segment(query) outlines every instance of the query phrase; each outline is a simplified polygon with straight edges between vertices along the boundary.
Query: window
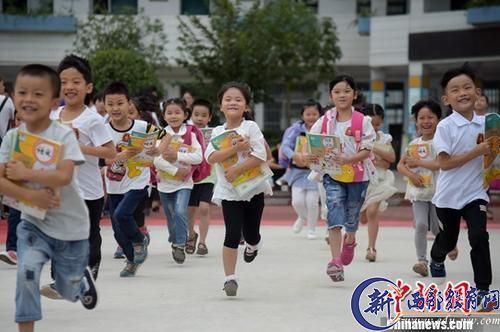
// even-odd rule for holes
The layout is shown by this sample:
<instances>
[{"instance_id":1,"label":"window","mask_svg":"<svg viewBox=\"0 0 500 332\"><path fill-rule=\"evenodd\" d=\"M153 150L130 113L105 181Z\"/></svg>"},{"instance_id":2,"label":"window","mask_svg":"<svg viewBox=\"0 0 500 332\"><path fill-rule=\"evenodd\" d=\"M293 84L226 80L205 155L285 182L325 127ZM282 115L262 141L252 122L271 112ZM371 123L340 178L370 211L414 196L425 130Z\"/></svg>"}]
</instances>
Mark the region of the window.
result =
<instances>
[{"instance_id":1,"label":"window","mask_svg":"<svg viewBox=\"0 0 500 332\"><path fill-rule=\"evenodd\" d=\"M371 12L371 0L357 0L356 7L356 14L359 16L369 16Z\"/></svg>"},{"instance_id":2,"label":"window","mask_svg":"<svg viewBox=\"0 0 500 332\"><path fill-rule=\"evenodd\" d=\"M209 0L182 0L181 3L181 15L209 15L210 13L210 4Z\"/></svg>"},{"instance_id":3,"label":"window","mask_svg":"<svg viewBox=\"0 0 500 332\"><path fill-rule=\"evenodd\" d=\"M495 113L500 113L500 82L485 82L484 85L483 91L486 96L487 96L489 101L489 105L488 112Z\"/></svg>"},{"instance_id":4,"label":"window","mask_svg":"<svg viewBox=\"0 0 500 332\"><path fill-rule=\"evenodd\" d=\"M470 0L451 0L450 3L450 10L465 10L468 2L470 2Z\"/></svg>"},{"instance_id":5,"label":"window","mask_svg":"<svg viewBox=\"0 0 500 332\"><path fill-rule=\"evenodd\" d=\"M403 15L407 14L407 0L387 0L387 5L386 14L389 15Z\"/></svg>"},{"instance_id":6,"label":"window","mask_svg":"<svg viewBox=\"0 0 500 332\"><path fill-rule=\"evenodd\" d=\"M37 1L19 0L2 0L2 6L3 14L18 15L26 15L28 14L33 15L49 15L53 14L53 0L41 0Z\"/></svg>"},{"instance_id":7,"label":"window","mask_svg":"<svg viewBox=\"0 0 500 332\"><path fill-rule=\"evenodd\" d=\"M93 13L96 14L137 14L138 10L138 0L93 0Z\"/></svg>"}]
</instances>

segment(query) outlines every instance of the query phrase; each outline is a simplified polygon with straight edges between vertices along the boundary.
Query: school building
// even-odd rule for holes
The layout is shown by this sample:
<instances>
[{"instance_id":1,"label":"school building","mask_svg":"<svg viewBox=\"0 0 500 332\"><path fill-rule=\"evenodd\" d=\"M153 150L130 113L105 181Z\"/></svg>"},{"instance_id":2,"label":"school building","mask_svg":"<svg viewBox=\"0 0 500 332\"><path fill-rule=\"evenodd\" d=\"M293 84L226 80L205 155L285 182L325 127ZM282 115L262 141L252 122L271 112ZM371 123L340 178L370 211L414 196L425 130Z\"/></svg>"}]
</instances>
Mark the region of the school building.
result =
<instances>
[{"instance_id":1,"label":"school building","mask_svg":"<svg viewBox=\"0 0 500 332\"><path fill-rule=\"evenodd\" d=\"M337 65L339 73L348 73L354 77L369 100L383 105L387 113L385 125L399 145L405 133L414 133L409 113L410 107L418 99L431 97L439 100L440 92L439 81L442 74L447 68L469 61L476 69L482 80L482 87L490 100L490 111L499 111L500 79L500 7L482 8L469 8L466 0L302 0L321 17L332 17L337 29L342 56ZM172 70L161 74L169 96L179 95L183 87L172 85L173 81L190 81L188 73L177 66L174 60L177 56L178 16L197 15L210 16L210 1L202 0L0 0L0 73L11 83L16 71L25 63L38 62L56 66L59 60L71 50L76 30L75 21L94 13L116 13L125 6L137 11L142 8L145 14L163 21L168 40L166 51ZM255 106L257 120L262 128L273 130L283 129L290 119L281 119L281 87L275 87L275 102ZM328 102L327 82L320 82L316 89L306 88L293 94L292 107L297 115L301 104L307 99L319 95L323 105ZM247 6L252 2L241 0L242 5Z\"/></svg>"}]
</instances>

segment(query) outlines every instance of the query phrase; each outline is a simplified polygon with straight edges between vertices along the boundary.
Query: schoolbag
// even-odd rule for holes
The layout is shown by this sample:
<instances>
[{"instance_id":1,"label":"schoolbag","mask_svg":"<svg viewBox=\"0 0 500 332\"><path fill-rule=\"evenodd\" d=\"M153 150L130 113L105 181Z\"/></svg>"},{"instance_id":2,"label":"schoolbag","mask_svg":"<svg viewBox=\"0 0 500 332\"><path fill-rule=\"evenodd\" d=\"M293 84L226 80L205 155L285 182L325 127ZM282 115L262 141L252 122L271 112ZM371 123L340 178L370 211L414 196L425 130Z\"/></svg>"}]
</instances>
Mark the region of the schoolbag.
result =
<instances>
[{"instance_id":1,"label":"schoolbag","mask_svg":"<svg viewBox=\"0 0 500 332\"><path fill-rule=\"evenodd\" d=\"M185 145L191 145L192 141L191 142L192 133L194 133L202 149L202 162L197 165L192 165L192 178L195 183L199 182L203 180L210 175L211 171L211 166L204 157L206 148L203 134L196 126L192 125L186 125L186 132L183 136L183 140Z\"/></svg>"},{"instance_id":2,"label":"schoolbag","mask_svg":"<svg viewBox=\"0 0 500 332\"><path fill-rule=\"evenodd\" d=\"M291 163L291 160L284 154L283 149L283 139L289 136L297 136L300 134L302 121L297 121L299 122L296 122L286 129L282 137L281 143L280 147L278 151L278 162L282 167L286 168L290 167Z\"/></svg>"}]
</instances>

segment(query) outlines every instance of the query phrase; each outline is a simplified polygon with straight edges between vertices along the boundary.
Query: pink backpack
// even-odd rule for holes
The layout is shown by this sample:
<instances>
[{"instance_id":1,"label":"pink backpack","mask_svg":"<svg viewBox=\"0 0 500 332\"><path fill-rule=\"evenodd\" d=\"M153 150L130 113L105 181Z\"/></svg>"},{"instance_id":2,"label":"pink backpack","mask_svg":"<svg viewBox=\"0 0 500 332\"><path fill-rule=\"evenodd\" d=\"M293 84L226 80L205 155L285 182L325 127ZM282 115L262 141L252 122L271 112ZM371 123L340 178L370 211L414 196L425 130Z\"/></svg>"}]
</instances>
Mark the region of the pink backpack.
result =
<instances>
[{"instance_id":1,"label":"pink backpack","mask_svg":"<svg viewBox=\"0 0 500 332\"><path fill-rule=\"evenodd\" d=\"M206 148L203 134L196 126L192 125L186 125L186 132L183 136L183 140L185 145L191 145L191 133L194 132L197 139L202 149L202 162L197 165L192 165L192 178L195 183L199 182L203 180L210 175L211 171L211 166L204 157Z\"/></svg>"},{"instance_id":2,"label":"pink backpack","mask_svg":"<svg viewBox=\"0 0 500 332\"><path fill-rule=\"evenodd\" d=\"M364 115L357 111L353 110L352 114L351 123L351 136L353 136L355 140L356 146L356 150L359 152L363 135L363 131L362 131ZM354 182L359 182L363 181L364 175L364 167L363 162L357 162L352 165L354 172ZM321 134L328 134L328 117L326 112L323 119L321 130ZM337 113L335 107L329 111L331 112L332 132L333 132L335 128L336 118Z\"/></svg>"}]
</instances>

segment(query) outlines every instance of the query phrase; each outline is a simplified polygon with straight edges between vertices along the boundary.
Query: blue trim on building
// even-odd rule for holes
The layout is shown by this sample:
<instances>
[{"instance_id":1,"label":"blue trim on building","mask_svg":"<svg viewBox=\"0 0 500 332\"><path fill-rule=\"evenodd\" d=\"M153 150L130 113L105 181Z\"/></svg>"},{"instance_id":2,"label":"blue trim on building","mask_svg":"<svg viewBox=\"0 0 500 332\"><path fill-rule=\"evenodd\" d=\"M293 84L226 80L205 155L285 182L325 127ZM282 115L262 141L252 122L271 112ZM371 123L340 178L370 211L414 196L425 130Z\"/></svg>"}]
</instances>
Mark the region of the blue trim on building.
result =
<instances>
[{"instance_id":1,"label":"blue trim on building","mask_svg":"<svg viewBox=\"0 0 500 332\"><path fill-rule=\"evenodd\" d=\"M467 22L472 25L495 24L500 24L500 6L487 6L485 7L479 7L469 8L467 11Z\"/></svg>"},{"instance_id":2,"label":"blue trim on building","mask_svg":"<svg viewBox=\"0 0 500 332\"><path fill-rule=\"evenodd\" d=\"M370 29L371 23L370 25L371 19L370 17L358 17L357 19L358 33L361 35L366 36L370 35Z\"/></svg>"},{"instance_id":3,"label":"blue trim on building","mask_svg":"<svg viewBox=\"0 0 500 332\"><path fill-rule=\"evenodd\" d=\"M0 15L0 31L19 32L54 32L75 33L77 29L76 25L77 21L75 17L71 16L29 16L7 15Z\"/></svg>"}]
</instances>

